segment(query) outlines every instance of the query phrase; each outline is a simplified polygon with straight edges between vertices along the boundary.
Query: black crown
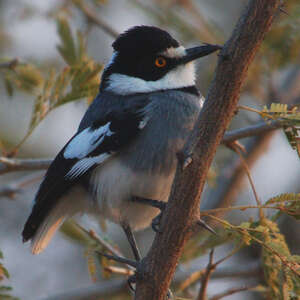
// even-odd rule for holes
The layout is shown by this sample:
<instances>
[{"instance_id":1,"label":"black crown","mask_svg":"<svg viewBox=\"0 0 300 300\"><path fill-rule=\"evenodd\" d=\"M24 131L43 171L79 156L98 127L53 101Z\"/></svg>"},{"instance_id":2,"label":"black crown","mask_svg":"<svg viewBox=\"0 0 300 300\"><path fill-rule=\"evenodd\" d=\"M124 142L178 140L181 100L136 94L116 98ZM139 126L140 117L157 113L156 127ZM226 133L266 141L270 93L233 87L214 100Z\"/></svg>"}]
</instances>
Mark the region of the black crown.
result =
<instances>
[{"instance_id":1,"label":"black crown","mask_svg":"<svg viewBox=\"0 0 300 300\"><path fill-rule=\"evenodd\" d=\"M114 50L126 55L134 55L138 53L144 53L142 54L153 53L158 53L168 48L173 47L178 47L179 43L167 32L157 27L151 26L147 26L143 25L133 27L121 34L119 36L112 45Z\"/></svg>"}]
</instances>

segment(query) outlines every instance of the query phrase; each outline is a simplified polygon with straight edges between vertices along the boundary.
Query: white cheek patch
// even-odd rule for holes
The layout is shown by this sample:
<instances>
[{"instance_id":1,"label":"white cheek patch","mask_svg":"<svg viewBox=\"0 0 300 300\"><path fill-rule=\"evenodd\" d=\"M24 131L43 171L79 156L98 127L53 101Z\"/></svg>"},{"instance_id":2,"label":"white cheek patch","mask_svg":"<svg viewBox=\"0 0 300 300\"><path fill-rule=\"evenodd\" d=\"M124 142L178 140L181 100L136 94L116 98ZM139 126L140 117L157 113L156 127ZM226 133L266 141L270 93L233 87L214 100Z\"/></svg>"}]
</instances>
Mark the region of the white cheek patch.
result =
<instances>
[{"instance_id":1,"label":"white cheek patch","mask_svg":"<svg viewBox=\"0 0 300 300\"><path fill-rule=\"evenodd\" d=\"M176 68L168 72L165 76L158 80L154 81L147 81L139 78L117 73L111 75L108 79L108 85L106 88L107 91L110 91L116 94L125 95L136 93L144 93L162 90L170 89L174 89L191 86L195 85L195 75L194 64L195 63L191 62L187 64L180 65Z\"/></svg>"},{"instance_id":2,"label":"white cheek patch","mask_svg":"<svg viewBox=\"0 0 300 300\"><path fill-rule=\"evenodd\" d=\"M161 55L170 58L179 58L183 57L186 53L186 49L182 46L181 46L174 48L175 47L171 47L161 53Z\"/></svg>"},{"instance_id":3,"label":"white cheek patch","mask_svg":"<svg viewBox=\"0 0 300 300\"><path fill-rule=\"evenodd\" d=\"M97 129L93 130L90 127L85 129L76 136L71 141L66 148L64 152L64 157L67 159L71 159L75 158L77 159L81 159L85 157L99 146L103 140L105 136L111 136L113 133L109 130L110 122L105 125Z\"/></svg>"}]
</instances>

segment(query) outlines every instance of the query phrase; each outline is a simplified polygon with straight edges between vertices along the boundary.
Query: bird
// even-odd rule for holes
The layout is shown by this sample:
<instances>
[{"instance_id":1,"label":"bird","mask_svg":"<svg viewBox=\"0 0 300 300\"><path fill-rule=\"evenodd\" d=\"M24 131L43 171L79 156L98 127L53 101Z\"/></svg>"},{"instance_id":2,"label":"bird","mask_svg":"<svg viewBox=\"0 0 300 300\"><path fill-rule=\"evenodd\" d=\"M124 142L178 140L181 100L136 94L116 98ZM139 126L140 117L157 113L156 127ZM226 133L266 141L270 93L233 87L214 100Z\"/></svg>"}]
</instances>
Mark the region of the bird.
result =
<instances>
[{"instance_id":1,"label":"bird","mask_svg":"<svg viewBox=\"0 0 300 300\"><path fill-rule=\"evenodd\" d=\"M77 214L90 214L99 219L108 220L120 225L126 234L136 260L141 259L134 237L133 231L141 230L149 226L155 218L161 214L168 200L178 161L177 155L182 149L193 127L203 105L204 98L196 87L194 61L199 58L219 50L221 46L206 44L186 49L166 31L154 26L139 25L131 28L119 35L112 44L113 52L111 59L103 70L98 94L84 115L76 132L57 155L49 167L36 193L31 213L27 220L22 233L24 243L31 240L31 250L33 254L38 254L46 248L55 233L65 220Z\"/></svg>"}]
</instances>

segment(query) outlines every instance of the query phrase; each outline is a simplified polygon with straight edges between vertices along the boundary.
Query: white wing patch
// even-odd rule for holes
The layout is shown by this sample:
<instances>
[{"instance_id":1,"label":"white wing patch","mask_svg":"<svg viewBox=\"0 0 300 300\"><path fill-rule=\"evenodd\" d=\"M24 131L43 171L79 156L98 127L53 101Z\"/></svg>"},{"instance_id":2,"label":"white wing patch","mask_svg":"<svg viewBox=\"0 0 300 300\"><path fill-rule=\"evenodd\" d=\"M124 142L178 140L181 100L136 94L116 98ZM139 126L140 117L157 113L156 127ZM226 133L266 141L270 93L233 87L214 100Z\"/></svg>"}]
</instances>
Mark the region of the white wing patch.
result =
<instances>
[{"instance_id":1,"label":"white wing patch","mask_svg":"<svg viewBox=\"0 0 300 300\"><path fill-rule=\"evenodd\" d=\"M87 171L95 164L99 164L106 160L106 159L111 155L107 153L103 153L103 154L93 157L87 157L82 159L77 162L65 176L65 177L69 179L73 179L83 174Z\"/></svg>"},{"instance_id":2,"label":"white wing patch","mask_svg":"<svg viewBox=\"0 0 300 300\"><path fill-rule=\"evenodd\" d=\"M76 136L71 141L66 148L64 152L64 157L67 159L71 159L75 158L80 159L84 158L101 144L105 136L111 136L113 133L109 130L110 122L105 125L97 129L93 130L90 127L85 129Z\"/></svg>"},{"instance_id":3,"label":"white wing patch","mask_svg":"<svg viewBox=\"0 0 300 300\"><path fill-rule=\"evenodd\" d=\"M88 156L101 144L105 137L110 136L114 134L109 128L111 122L109 122L101 127L97 129L93 130L91 127L87 128L74 137L67 146L63 154L65 159L79 159L68 172L65 176L65 178L71 180L82 175L89 170L92 166L96 164L100 164L110 157L113 153L103 153L99 155L95 156ZM138 129L143 129L146 125L149 120L150 119L146 117L138 123Z\"/></svg>"},{"instance_id":4,"label":"white wing patch","mask_svg":"<svg viewBox=\"0 0 300 300\"><path fill-rule=\"evenodd\" d=\"M110 136L114 133L110 131L109 127L111 123L109 121L108 123L95 130L91 129L90 127L85 129L76 136L71 141L66 148L64 152L64 158L69 159L79 159L65 176L64 178L73 179L83 174L89 170L94 164L100 164L111 155L107 153L103 153L97 156L91 157L86 157L93 151L102 143L103 139L107 136Z\"/></svg>"}]
</instances>

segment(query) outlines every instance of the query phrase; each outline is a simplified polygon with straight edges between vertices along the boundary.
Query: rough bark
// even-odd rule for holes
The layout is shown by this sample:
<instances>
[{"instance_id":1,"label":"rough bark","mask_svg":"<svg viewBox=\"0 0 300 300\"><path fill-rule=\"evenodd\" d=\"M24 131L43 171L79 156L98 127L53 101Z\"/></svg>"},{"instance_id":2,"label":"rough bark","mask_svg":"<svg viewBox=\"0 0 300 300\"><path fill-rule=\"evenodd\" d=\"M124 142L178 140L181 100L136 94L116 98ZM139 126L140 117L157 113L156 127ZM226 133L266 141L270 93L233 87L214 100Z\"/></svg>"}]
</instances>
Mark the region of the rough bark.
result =
<instances>
[{"instance_id":1,"label":"rough bark","mask_svg":"<svg viewBox=\"0 0 300 300\"><path fill-rule=\"evenodd\" d=\"M182 253L185 244L189 238L198 215L201 195L208 170L216 151L217 147L221 141L225 131L236 109L242 84L245 79L247 71L280 5L280 1L272 0L251 0L248 4L238 22L230 38L226 43L220 54L215 76L210 86L206 102L184 151L183 157L186 158L192 155L192 163L184 171L179 164L169 202L161 223L162 233L157 234L150 250L140 266L138 272L135 300L165 300L168 288L172 279L178 260Z\"/></svg>"}]
</instances>

